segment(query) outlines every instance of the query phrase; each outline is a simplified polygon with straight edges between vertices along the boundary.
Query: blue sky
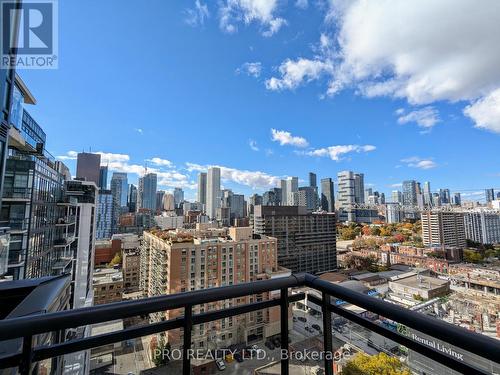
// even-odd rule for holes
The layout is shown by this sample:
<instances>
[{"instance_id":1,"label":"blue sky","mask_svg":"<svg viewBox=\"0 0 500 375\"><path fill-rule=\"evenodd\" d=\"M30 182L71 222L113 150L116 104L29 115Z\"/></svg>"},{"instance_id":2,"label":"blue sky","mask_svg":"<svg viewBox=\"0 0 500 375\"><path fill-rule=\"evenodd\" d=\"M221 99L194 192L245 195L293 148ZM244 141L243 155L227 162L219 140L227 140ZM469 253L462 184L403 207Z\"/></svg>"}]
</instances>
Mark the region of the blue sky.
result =
<instances>
[{"instance_id":1,"label":"blue sky","mask_svg":"<svg viewBox=\"0 0 500 375\"><path fill-rule=\"evenodd\" d=\"M451 12L445 3L409 1L404 10L385 2L298 0L229 0L216 2L194 1L59 1L59 69L23 71L19 72L39 102L28 109L47 133L47 148L75 171L74 151L89 150L102 152L112 169L129 172L129 180L134 183L146 164L159 173L161 188L185 187L187 198L195 198L196 173L210 165L223 166L223 186L242 193L263 192L283 176L296 176L305 181L309 171L317 172L318 178L335 177L340 170L364 171L366 184L387 194L406 178L432 182L432 189L449 188L479 199L483 188L500 188L500 72L500 54L495 36L500 35L499 2L485 1L482 13L469 9L475 3L465 0L454 0ZM444 21L437 17L446 14Z\"/></svg>"}]
</instances>

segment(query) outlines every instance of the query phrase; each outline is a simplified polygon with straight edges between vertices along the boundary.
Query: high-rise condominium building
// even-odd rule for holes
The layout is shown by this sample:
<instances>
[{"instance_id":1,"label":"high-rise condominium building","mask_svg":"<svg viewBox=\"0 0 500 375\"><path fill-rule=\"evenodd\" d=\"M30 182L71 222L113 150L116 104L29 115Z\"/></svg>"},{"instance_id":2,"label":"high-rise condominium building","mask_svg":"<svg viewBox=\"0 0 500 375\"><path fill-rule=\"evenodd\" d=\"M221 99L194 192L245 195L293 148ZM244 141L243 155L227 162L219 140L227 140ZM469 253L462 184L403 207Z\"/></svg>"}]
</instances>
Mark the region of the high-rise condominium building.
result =
<instances>
[{"instance_id":1,"label":"high-rise condominium building","mask_svg":"<svg viewBox=\"0 0 500 375\"><path fill-rule=\"evenodd\" d=\"M165 194L165 191L163 190L158 190L156 194L156 211L163 211L163 198Z\"/></svg>"},{"instance_id":2,"label":"high-rise condominium building","mask_svg":"<svg viewBox=\"0 0 500 375\"><path fill-rule=\"evenodd\" d=\"M439 192L441 204L445 205L448 204L452 203L451 200L451 194L449 189L440 189Z\"/></svg>"},{"instance_id":3,"label":"high-rise condominium building","mask_svg":"<svg viewBox=\"0 0 500 375\"><path fill-rule=\"evenodd\" d=\"M256 206L254 216L254 233L275 237L278 241L278 264L295 272L321 273L337 269L336 246L336 216L332 213L308 213L305 207L295 206L283 206L279 207L263 206Z\"/></svg>"},{"instance_id":4,"label":"high-rise condominium building","mask_svg":"<svg viewBox=\"0 0 500 375\"><path fill-rule=\"evenodd\" d=\"M281 189L282 188L272 188L272 189L268 191L263 194L262 203L263 205L268 206L277 206L281 205L282 194Z\"/></svg>"},{"instance_id":5,"label":"high-rise condominium building","mask_svg":"<svg viewBox=\"0 0 500 375\"><path fill-rule=\"evenodd\" d=\"M500 243L500 212L491 210L479 210L475 211L468 211L464 213L465 229L465 234L466 238L475 242L485 244L493 244Z\"/></svg>"},{"instance_id":6,"label":"high-rise condominium building","mask_svg":"<svg viewBox=\"0 0 500 375\"><path fill-rule=\"evenodd\" d=\"M339 208L347 208L354 205L359 204L364 204L364 174L360 173L355 173L351 171L343 171L338 173L338 200Z\"/></svg>"},{"instance_id":7,"label":"high-rise condominium building","mask_svg":"<svg viewBox=\"0 0 500 375\"><path fill-rule=\"evenodd\" d=\"M231 227L228 234L225 229L218 235L193 231L180 233L163 231L145 231L141 251L141 274L140 283L143 291L148 297L191 291L285 276L290 275L290 271L277 266L277 239L263 235L254 235L250 227ZM278 308L269 308L194 326L192 334L193 349L215 349L257 340L263 340L280 332L279 313ZM249 296L240 298L193 306L193 314L249 303L254 300ZM183 314L183 308L150 315L153 322L174 319ZM179 348L183 341L182 332L177 328L166 333L166 341L174 348ZM266 300L275 296L272 292L259 295L258 300Z\"/></svg>"},{"instance_id":8,"label":"high-rise condominium building","mask_svg":"<svg viewBox=\"0 0 500 375\"><path fill-rule=\"evenodd\" d=\"M100 189L98 196L97 210L96 231L96 239L100 240L105 239L110 239L112 235L113 211L113 196L111 190L106 190Z\"/></svg>"},{"instance_id":9,"label":"high-rise condominium building","mask_svg":"<svg viewBox=\"0 0 500 375\"><path fill-rule=\"evenodd\" d=\"M424 205L428 206L426 207L431 207L433 204L432 194L430 182L428 181L427 180L424 184L423 194L424 200Z\"/></svg>"},{"instance_id":10,"label":"high-rise condominium building","mask_svg":"<svg viewBox=\"0 0 500 375\"><path fill-rule=\"evenodd\" d=\"M175 202L173 194L167 193L165 193L162 200L163 210L168 211L166 212L171 212L175 210Z\"/></svg>"},{"instance_id":11,"label":"high-rise condominium building","mask_svg":"<svg viewBox=\"0 0 500 375\"><path fill-rule=\"evenodd\" d=\"M317 187L317 177L315 173L311 172L309 172L309 186L312 187Z\"/></svg>"},{"instance_id":12,"label":"high-rise condominium building","mask_svg":"<svg viewBox=\"0 0 500 375\"><path fill-rule=\"evenodd\" d=\"M184 200L184 191L181 189L183 188L175 187L174 190L173 194L174 194L175 207L178 208L182 207L182 203Z\"/></svg>"},{"instance_id":13,"label":"high-rise condominium building","mask_svg":"<svg viewBox=\"0 0 500 375\"><path fill-rule=\"evenodd\" d=\"M298 205L298 194L297 196L298 188L298 177L291 177L286 180L286 190L287 194L286 199L287 205L291 206L295 206Z\"/></svg>"},{"instance_id":14,"label":"high-rise condominium building","mask_svg":"<svg viewBox=\"0 0 500 375\"><path fill-rule=\"evenodd\" d=\"M71 248L73 254L72 259L74 264L71 264L74 270L74 288L72 305L74 309L88 306L92 306L92 279L94 264L95 245L96 235L96 208L98 192L97 185L91 181L66 181L66 194L70 199L74 199L76 206L76 236Z\"/></svg>"},{"instance_id":15,"label":"high-rise condominium building","mask_svg":"<svg viewBox=\"0 0 500 375\"><path fill-rule=\"evenodd\" d=\"M444 246L465 248L466 242L464 220L464 215L462 212L446 211L438 209L423 211L421 215L422 227L422 236L424 245L429 246Z\"/></svg>"},{"instance_id":16,"label":"high-rise condominium building","mask_svg":"<svg viewBox=\"0 0 500 375\"><path fill-rule=\"evenodd\" d=\"M403 182L403 205L408 206L417 206L418 202L417 195L417 182L414 180L408 180Z\"/></svg>"},{"instance_id":17,"label":"high-rise condominium building","mask_svg":"<svg viewBox=\"0 0 500 375\"><path fill-rule=\"evenodd\" d=\"M128 181L126 173L117 172L113 172L111 180L111 190L113 198L113 210L112 233L116 233L118 225L120 215L125 212L129 211L127 203L128 193Z\"/></svg>"},{"instance_id":18,"label":"high-rise condominium building","mask_svg":"<svg viewBox=\"0 0 500 375\"><path fill-rule=\"evenodd\" d=\"M203 172L200 172L198 176L198 191L197 200L204 205L206 204L207 194L207 173Z\"/></svg>"},{"instance_id":19,"label":"high-rise condominium building","mask_svg":"<svg viewBox=\"0 0 500 375\"><path fill-rule=\"evenodd\" d=\"M451 203L456 206L461 206L461 193L454 193Z\"/></svg>"},{"instance_id":20,"label":"high-rise condominium building","mask_svg":"<svg viewBox=\"0 0 500 375\"><path fill-rule=\"evenodd\" d=\"M138 199L138 190L136 186L132 184L130 184L128 188L127 202L128 212L136 212L138 207L137 203Z\"/></svg>"},{"instance_id":21,"label":"high-rise condominium building","mask_svg":"<svg viewBox=\"0 0 500 375\"><path fill-rule=\"evenodd\" d=\"M98 185L99 189L107 190L108 188L108 182L107 184L108 176L108 166L102 166L100 167L99 176L99 183Z\"/></svg>"},{"instance_id":22,"label":"high-rise condominium building","mask_svg":"<svg viewBox=\"0 0 500 375\"><path fill-rule=\"evenodd\" d=\"M494 189L485 189L485 194L486 202L488 203L494 200L495 198Z\"/></svg>"},{"instance_id":23,"label":"high-rise condominium building","mask_svg":"<svg viewBox=\"0 0 500 375\"><path fill-rule=\"evenodd\" d=\"M307 210L311 212L317 210L317 187L306 186L304 187L299 187L297 195L297 205L300 206L306 207Z\"/></svg>"},{"instance_id":24,"label":"high-rise condominium building","mask_svg":"<svg viewBox=\"0 0 500 375\"><path fill-rule=\"evenodd\" d=\"M402 220L404 216L403 212L402 212L400 204L398 203L392 202L394 203L386 203L386 222L390 224L395 223L400 223Z\"/></svg>"},{"instance_id":25,"label":"high-rise condominium building","mask_svg":"<svg viewBox=\"0 0 500 375\"><path fill-rule=\"evenodd\" d=\"M101 155L92 153L83 152L77 154L77 169L76 178L84 180L94 182L97 186L100 182L100 171Z\"/></svg>"},{"instance_id":26,"label":"high-rise condominium building","mask_svg":"<svg viewBox=\"0 0 500 375\"><path fill-rule=\"evenodd\" d=\"M321 180L321 207L323 211L331 212L335 212L334 184L331 178L325 178Z\"/></svg>"},{"instance_id":27,"label":"high-rise condominium building","mask_svg":"<svg viewBox=\"0 0 500 375\"><path fill-rule=\"evenodd\" d=\"M220 204L221 193L220 188L220 168L214 167L208 168L207 179L207 193L206 212L207 216L211 219L215 219L216 215L216 211Z\"/></svg>"},{"instance_id":28,"label":"high-rise condominium building","mask_svg":"<svg viewBox=\"0 0 500 375\"><path fill-rule=\"evenodd\" d=\"M19 113L21 123L13 123L9 133L9 142L8 157L5 164L5 175L3 187L2 208L0 219L3 227L10 227L10 244L7 273L15 279L32 278L57 274L64 260L70 252L69 248L74 236L75 224L73 220L70 225L55 225L65 219L68 213L62 203L65 199L64 190L64 181L71 177L68 168L62 163L57 161L45 150L46 136L42 129L23 106L31 96L25 87L21 90L22 85L16 80L16 90L21 95Z\"/></svg>"},{"instance_id":29,"label":"high-rise condominium building","mask_svg":"<svg viewBox=\"0 0 500 375\"><path fill-rule=\"evenodd\" d=\"M394 203L398 203L402 204L403 202L403 194L400 192L402 191L394 190L391 194L391 201Z\"/></svg>"},{"instance_id":30,"label":"high-rise condominium building","mask_svg":"<svg viewBox=\"0 0 500 375\"><path fill-rule=\"evenodd\" d=\"M154 173L148 173L139 179L138 198L139 208L147 209L152 211L156 211L156 203L157 181L157 175Z\"/></svg>"},{"instance_id":31,"label":"high-rise condominium building","mask_svg":"<svg viewBox=\"0 0 500 375\"><path fill-rule=\"evenodd\" d=\"M287 195L288 197L287 190L287 181L286 179L282 179L283 180L280 180L281 198L281 205L286 206L287 204Z\"/></svg>"}]
</instances>

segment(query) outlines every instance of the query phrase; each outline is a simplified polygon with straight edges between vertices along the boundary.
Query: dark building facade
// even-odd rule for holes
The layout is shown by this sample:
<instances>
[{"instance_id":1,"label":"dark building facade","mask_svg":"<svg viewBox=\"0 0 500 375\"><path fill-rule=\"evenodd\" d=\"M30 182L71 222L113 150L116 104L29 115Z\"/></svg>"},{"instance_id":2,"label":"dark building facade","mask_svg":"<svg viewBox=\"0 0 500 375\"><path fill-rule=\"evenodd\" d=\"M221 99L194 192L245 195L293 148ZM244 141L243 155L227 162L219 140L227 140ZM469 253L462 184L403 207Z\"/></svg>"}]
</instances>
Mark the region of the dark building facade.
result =
<instances>
[{"instance_id":1,"label":"dark building facade","mask_svg":"<svg viewBox=\"0 0 500 375\"><path fill-rule=\"evenodd\" d=\"M335 212L334 186L333 182L331 178L325 178L321 180L321 210L329 212Z\"/></svg>"},{"instance_id":2,"label":"dark building facade","mask_svg":"<svg viewBox=\"0 0 500 375\"><path fill-rule=\"evenodd\" d=\"M93 182L97 185L99 185L101 176L100 168L101 156L100 154L96 154L83 152L84 153L78 153L77 158L77 167L76 178L85 180Z\"/></svg>"},{"instance_id":3,"label":"dark building facade","mask_svg":"<svg viewBox=\"0 0 500 375\"><path fill-rule=\"evenodd\" d=\"M337 270L336 241L336 217L334 213L308 213L305 207L295 206L265 206L259 205L254 208L254 232L277 238L278 242L278 264L283 267L291 269L293 273L300 272L306 272L315 274Z\"/></svg>"}]
</instances>

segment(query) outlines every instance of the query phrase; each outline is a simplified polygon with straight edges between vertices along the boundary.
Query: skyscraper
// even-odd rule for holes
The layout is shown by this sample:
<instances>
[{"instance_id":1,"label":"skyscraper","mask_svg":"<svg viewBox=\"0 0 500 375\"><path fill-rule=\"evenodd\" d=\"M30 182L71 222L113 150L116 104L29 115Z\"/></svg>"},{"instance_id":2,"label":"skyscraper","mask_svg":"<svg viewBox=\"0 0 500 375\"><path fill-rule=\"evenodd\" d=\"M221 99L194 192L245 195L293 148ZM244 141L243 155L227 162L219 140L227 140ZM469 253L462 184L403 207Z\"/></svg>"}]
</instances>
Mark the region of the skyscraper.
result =
<instances>
[{"instance_id":1,"label":"skyscraper","mask_svg":"<svg viewBox=\"0 0 500 375\"><path fill-rule=\"evenodd\" d=\"M298 198L296 194L298 191L298 177L291 177L286 180L287 201L287 205L291 206L293 205L297 205L298 203Z\"/></svg>"},{"instance_id":2,"label":"skyscraper","mask_svg":"<svg viewBox=\"0 0 500 375\"><path fill-rule=\"evenodd\" d=\"M355 173L351 171L343 171L338 173L338 196L339 208L346 208L353 205L358 204L364 204L364 174L360 173Z\"/></svg>"},{"instance_id":3,"label":"skyscraper","mask_svg":"<svg viewBox=\"0 0 500 375\"><path fill-rule=\"evenodd\" d=\"M89 181L93 182L97 185L101 184L100 183L100 169L101 155L99 154L89 153L83 152L77 154L77 168L76 177L80 179L84 179L85 181Z\"/></svg>"},{"instance_id":4,"label":"skyscraper","mask_svg":"<svg viewBox=\"0 0 500 375\"><path fill-rule=\"evenodd\" d=\"M439 192L441 204L450 204L451 202L451 197L450 190L448 189L439 189Z\"/></svg>"},{"instance_id":5,"label":"skyscraper","mask_svg":"<svg viewBox=\"0 0 500 375\"><path fill-rule=\"evenodd\" d=\"M207 192L206 213L210 219L214 219L216 216L216 211L220 204L220 168L216 167L212 167L208 169L207 180Z\"/></svg>"},{"instance_id":6,"label":"skyscraper","mask_svg":"<svg viewBox=\"0 0 500 375\"><path fill-rule=\"evenodd\" d=\"M418 202L417 201L417 184L415 180L408 180L403 182L403 205L408 206L416 206Z\"/></svg>"},{"instance_id":7,"label":"skyscraper","mask_svg":"<svg viewBox=\"0 0 500 375\"><path fill-rule=\"evenodd\" d=\"M316 187L308 186L304 186L306 187L299 187L297 195L297 201L298 199L297 205L305 207L311 212L316 210L317 208L317 200Z\"/></svg>"},{"instance_id":8,"label":"skyscraper","mask_svg":"<svg viewBox=\"0 0 500 375\"><path fill-rule=\"evenodd\" d=\"M203 172L200 172L198 176L198 191L197 200L204 205L206 205L207 195L207 173Z\"/></svg>"},{"instance_id":9,"label":"skyscraper","mask_svg":"<svg viewBox=\"0 0 500 375\"><path fill-rule=\"evenodd\" d=\"M110 186L113 198L113 210L112 233L115 234L117 229L120 215L125 212L129 210L127 205L128 191L128 179L126 173L118 172L113 172L111 180L111 186Z\"/></svg>"},{"instance_id":10,"label":"skyscraper","mask_svg":"<svg viewBox=\"0 0 500 375\"><path fill-rule=\"evenodd\" d=\"M317 187L317 177L315 173L311 172L309 172L309 186L312 187Z\"/></svg>"},{"instance_id":11,"label":"skyscraper","mask_svg":"<svg viewBox=\"0 0 500 375\"><path fill-rule=\"evenodd\" d=\"M127 204L128 208L128 212L136 212L137 210L137 204L138 194L136 185L130 184L128 189Z\"/></svg>"},{"instance_id":12,"label":"skyscraper","mask_svg":"<svg viewBox=\"0 0 500 375\"><path fill-rule=\"evenodd\" d=\"M96 231L96 239L100 240L103 239L110 239L112 235L113 211L113 196L111 190L106 190L100 189L98 196L97 210Z\"/></svg>"},{"instance_id":13,"label":"skyscraper","mask_svg":"<svg viewBox=\"0 0 500 375\"><path fill-rule=\"evenodd\" d=\"M152 211L156 211L156 203L157 181L157 175L154 173L148 173L139 179L138 196L138 201L140 201L139 208L148 209Z\"/></svg>"},{"instance_id":14,"label":"skyscraper","mask_svg":"<svg viewBox=\"0 0 500 375\"><path fill-rule=\"evenodd\" d=\"M333 182L331 178L322 178L321 181L321 207L323 211L331 212L335 212L334 195L334 186Z\"/></svg>"},{"instance_id":15,"label":"skyscraper","mask_svg":"<svg viewBox=\"0 0 500 375\"><path fill-rule=\"evenodd\" d=\"M433 204L431 188L429 180L424 183L424 189L423 193L424 197L424 204L427 206L432 206Z\"/></svg>"},{"instance_id":16,"label":"skyscraper","mask_svg":"<svg viewBox=\"0 0 500 375\"><path fill-rule=\"evenodd\" d=\"M402 191L394 190L391 194L391 201L394 203L398 203L402 204L403 202L403 196L401 192Z\"/></svg>"},{"instance_id":17,"label":"skyscraper","mask_svg":"<svg viewBox=\"0 0 500 375\"><path fill-rule=\"evenodd\" d=\"M286 206L287 204L287 184L286 179L282 179L280 180L281 196L281 204L282 206Z\"/></svg>"},{"instance_id":18,"label":"skyscraper","mask_svg":"<svg viewBox=\"0 0 500 375\"><path fill-rule=\"evenodd\" d=\"M163 199L165 192L164 190L158 190L156 194L156 210L159 211L163 211Z\"/></svg>"},{"instance_id":19,"label":"skyscraper","mask_svg":"<svg viewBox=\"0 0 500 375\"><path fill-rule=\"evenodd\" d=\"M106 190L108 185L107 186L108 174L108 166L100 166L99 177L99 182L98 186L100 190L101 189Z\"/></svg>"},{"instance_id":20,"label":"skyscraper","mask_svg":"<svg viewBox=\"0 0 500 375\"><path fill-rule=\"evenodd\" d=\"M491 189L485 189L485 194L487 204L495 199L494 189L490 188Z\"/></svg>"},{"instance_id":21,"label":"skyscraper","mask_svg":"<svg viewBox=\"0 0 500 375\"><path fill-rule=\"evenodd\" d=\"M180 208L182 205L183 200L184 202L184 192L182 189L182 188L177 187L175 188L173 193L174 195L175 206L176 208Z\"/></svg>"}]
</instances>

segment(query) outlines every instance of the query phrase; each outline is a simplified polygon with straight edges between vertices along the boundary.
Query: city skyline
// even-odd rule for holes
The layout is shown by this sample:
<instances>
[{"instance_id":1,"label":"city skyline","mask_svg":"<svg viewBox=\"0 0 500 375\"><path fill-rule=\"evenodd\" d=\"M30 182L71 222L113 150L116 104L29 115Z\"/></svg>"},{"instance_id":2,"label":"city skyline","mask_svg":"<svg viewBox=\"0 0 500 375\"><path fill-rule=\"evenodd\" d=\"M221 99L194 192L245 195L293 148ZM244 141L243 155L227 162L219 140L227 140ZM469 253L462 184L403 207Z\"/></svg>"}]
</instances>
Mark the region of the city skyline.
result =
<instances>
[{"instance_id":1,"label":"city skyline","mask_svg":"<svg viewBox=\"0 0 500 375\"><path fill-rule=\"evenodd\" d=\"M74 175L76 151L85 150L103 151L102 164L110 164L110 171L128 172L131 183L135 183L145 167L158 174L158 187L168 190L183 186L188 199L195 200L197 172L210 166L220 166L224 187L248 195L277 186L276 181L285 176L298 176L305 181L310 170L322 178L334 177L341 170L361 171L366 175L365 185L389 194L394 185L406 180L431 181L435 187L446 187L453 191L483 194L483 189L500 187L500 172L495 161L495 149L498 142L498 127L475 124L463 111L484 99L477 92L453 93L424 99L390 93L385 97L372 97L353 84L329 97L331 76L327 51L336 48L339 32L338 20L326 21L330 10L326 5L322 10L311 2L304 9L291 3L285 6L271 0L266 19L256 15L246 25L230 17L223 28L220 5L203 3L151 3L158 10L150 14L147 7L130 10L131 4L121 4L120 17L109 17L116 9L112 2L100 6L100 12L91 16L102 26L95 30L83 21L87 17L76 17L76 12L83 12L76 4L59 3L61 22L60 45L64 52L57 72L19 71L23 78L32 89L40 105L30 109L52 138L47 148L67 162ZM148 25L149 40L145 49L154 51L154 58L135 61L128 44L135 36L125 27L131 22ZM117 29L122 37L111 50L98 33L107 34ZM106 81L106 88L89 98L86 88ZM98 63L89 64L81 59L85 54L100 56ZM481 152L471 157L467 150L472 144L481 145ZM203 150L211 145L218 145L216 152L192 153L194 149ZM272 19L283 20L279 30L271 29ZM472 45L483 35L472 35L467 45ZM495 60L495 56L482 56L487 64ZM190 136L171 136L187 129ZM238 8L231 10L243 16L247 10ZM209 97L202 88L213 87ZM435 5L437 12L443 12L442 5ZM458 18L454 10L450 23ZM365 11L358 2L353 2L361 11ZM142 79L143 74L156 80ZM490 77L492 86L499 82ZM143 110L131 111L132 105ZM461 3L457 10L468 8ZM338 17L349 18L349 12ZM243 98L234 92L245 92ZM293 68L297 76L289 74Z\"/></svg>"}]
</instances>

